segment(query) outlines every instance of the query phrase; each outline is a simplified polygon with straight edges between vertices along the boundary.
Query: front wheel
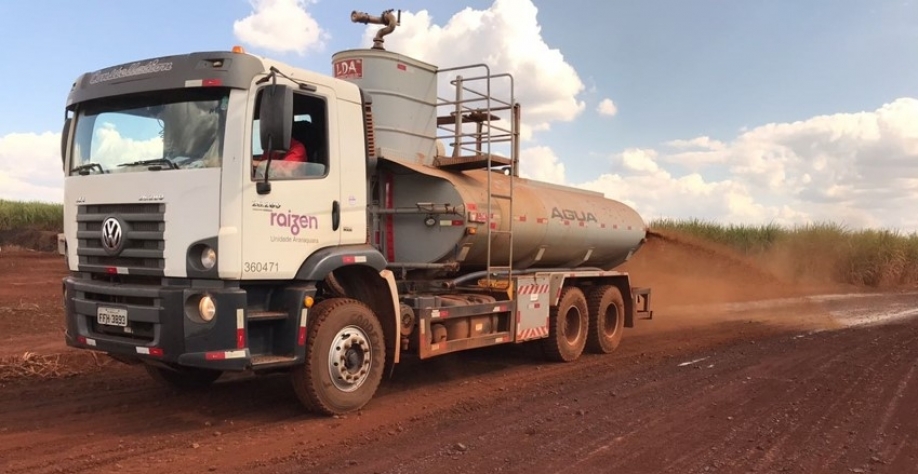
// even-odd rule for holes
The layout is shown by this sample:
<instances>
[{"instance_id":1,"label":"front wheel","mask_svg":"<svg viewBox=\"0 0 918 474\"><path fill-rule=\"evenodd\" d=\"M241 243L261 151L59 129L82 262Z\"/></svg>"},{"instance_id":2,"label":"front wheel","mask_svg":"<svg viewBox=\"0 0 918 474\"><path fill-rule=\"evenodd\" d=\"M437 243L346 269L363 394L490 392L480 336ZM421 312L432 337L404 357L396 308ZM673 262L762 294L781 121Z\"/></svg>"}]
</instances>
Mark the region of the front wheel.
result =
<instances>
[{"instance_id":1,"label":"front wheel","mask_svg":"<svg viewBox=\"0 0 918 474\"><path fill-rule=\"evenodd\" d=\"M292 381L299 400L308 408L316 412L332 415L343 414L360 409L372 398L381 381L385 362L385 348L381 325L371 309L359 301L345 298L332 298L319 303L311 310L305 364L292 370Z\"/></svg>"},{"instance_id":2,"label":"front wheel","mask_svg":"<svg viewBox=\"0 0 918 474\"><path fill-rule=\"evenodd\" d=\"M162 367L147 364L145 367L149 375L160 384L165 386L182 390L193 390L206 388L216 381L222 375L222 371L217 370L189 367Z\"/></svg>"}]
</instances>

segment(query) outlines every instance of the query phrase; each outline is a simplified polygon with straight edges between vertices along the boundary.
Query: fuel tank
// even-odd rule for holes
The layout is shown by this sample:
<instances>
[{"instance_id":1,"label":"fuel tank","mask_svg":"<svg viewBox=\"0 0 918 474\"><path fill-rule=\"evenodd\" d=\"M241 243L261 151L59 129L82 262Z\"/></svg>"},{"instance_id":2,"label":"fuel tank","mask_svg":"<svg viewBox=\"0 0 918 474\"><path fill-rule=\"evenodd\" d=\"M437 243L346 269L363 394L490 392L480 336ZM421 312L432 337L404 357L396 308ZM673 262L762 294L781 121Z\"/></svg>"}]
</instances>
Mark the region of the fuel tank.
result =
<instances>
[{"instance_id":1,"label":"fuel tank","mask_svg":"<svg viewBox=\"0 0 918 474\"><path fill-rule=\"evenodd\" d=\"M626 261L642 244L646 236L646 226L635 210L620 202L608 199L599 193L514 177L511 210L511 200L492 196L490 210L488 206L488 179L490 174L492 195L511 195L510 177L499 172L486 170L450 171L422 164L391 161L382 165L379 233L379 241L389 261L401 264L438 263L458 262L464 269L486 267L488 258L488 226L492 227L491 265L507 266L512 258L514 269L596 267L609 270ZM512 249L509 235L512 225Z\"/></svg>"}]
</instances>

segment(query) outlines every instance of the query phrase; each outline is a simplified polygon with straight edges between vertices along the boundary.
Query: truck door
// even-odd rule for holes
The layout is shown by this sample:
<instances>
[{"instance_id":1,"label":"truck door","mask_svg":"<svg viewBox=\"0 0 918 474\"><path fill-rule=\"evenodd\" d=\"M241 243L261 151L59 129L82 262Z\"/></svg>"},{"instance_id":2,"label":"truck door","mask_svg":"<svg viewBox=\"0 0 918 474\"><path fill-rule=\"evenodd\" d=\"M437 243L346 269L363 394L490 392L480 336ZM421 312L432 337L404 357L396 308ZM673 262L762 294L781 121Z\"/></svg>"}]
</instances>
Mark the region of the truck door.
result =
<instances>
[{"instance_id":1,"label":"truck door","mask_svg":"<svg viewBox=\"0 0 918 474\"><path fill-rule=\"evenodd\" d=\"M320 87L314 93L297 90L294 94L294 122L292 128L291 157L279 153L268 164L259 139L258 106L261 92L257 93L251 112L251 152L248 158L252 174L244 184L243 220L242 279L286 279L294 277L301 264L307 257L320 248L339 245L341 236L341 226L334 226L340 219L340 211L341 177L336 140L331 140L337 133L334 91ZM271 186L269 193L257 194L256 183L264 180L266 168Z\"/></svg>"}]
</instances>

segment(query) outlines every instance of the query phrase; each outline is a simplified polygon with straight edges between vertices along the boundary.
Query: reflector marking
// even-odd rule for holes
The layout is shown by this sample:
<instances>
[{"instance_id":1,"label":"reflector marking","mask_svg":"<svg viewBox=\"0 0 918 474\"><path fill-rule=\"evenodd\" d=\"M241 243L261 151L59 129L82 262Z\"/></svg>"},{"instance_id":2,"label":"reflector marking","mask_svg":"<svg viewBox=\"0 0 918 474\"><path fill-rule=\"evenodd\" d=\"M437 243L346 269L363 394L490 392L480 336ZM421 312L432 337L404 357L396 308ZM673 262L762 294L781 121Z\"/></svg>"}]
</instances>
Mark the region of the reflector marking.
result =
<instances>
[{"instance_id":1,"label":"reflector marking","mask_svg":"<svg viewBox=\"0 0 918 474\"><path fill-rule=\"evenodd\" d=\"M585 227L586 225L587 224L583 221L580 221L579 224L580 227Z\"/></svg>"},{"instance_id":2,"label":"reflector marking","mask_svg":"<svg viewBox=\"0 0 918 474\"><path fill-rule=\"evenodd\" d=\"M548 223L549 219L548 218L540 217L538 218L537 219L537 223L542 224Z\"/></svg>"},{"instance_id":3,"label":"reflector marking","mask_svg":"<svg viewBox=\"0 0 918 474\"><path fill-rule=\"evenodd\" d=\"M306 332L308 308L302 308L301 313L298 331L298 337L297 342L300 347L305 345L307 333Z\"/></svg>"},{"instance_id":4,"label":"reflector marking","mask_svg":"<svg viewBox=\"0 0 918 474\"><path fill-rule=\"evenodd\" d=\"M207 352L205 355L205 359L209 361L219 360L236 359L246 358L246 350L237 350L235 351L221 351Z\"/></svg>"},{"instance_id":5,"label":"reflector marking","mask_svg":"<svg viewBox=\"0 0 918 474\"><path fill-rule=\"evenodd\" d=\"M367 261L367 257L365 256L356 256L355 258L355 262L358 263L366 263Z\"/></svg>"},{"instance_id":6,"label":"reflector marking","mask_svg":"<svg viewBox=\"0 0 918 474\"><path fill-rule=\"evenodd\" d=\"M477 204L475 203L470 203L466 205L468 211L477 211Z\"/></svg>"},{"instance_id":7,"label":"reflector marking","mask_svg":"<svg viewBox=\"0 0 918 474\"><path fill-rule=\"evenodd\" d=\"M548 293L550 289L550 285L546 284L536 285L538 284L532 284L521 286L518 290L518 294L522 295L525 294L539 294Z\"/></svg>"},{"instance_id":8,"label":"reflector marking","mask_svg":"<svg viewBox=\"0 0 918 474\"><path fill-rule=\"evenodd\" d=\"M565 220L563 223L563 225L568 226L570 225L570 221Z\"/></svg>"},{"instance_id":9,"label":"reflector marking","mask_svg":"<svg viewBox=\"0 0 918 474\"><path fill-rule=\"evenodd\" d=\"M356 260L354 256L344 256L343 255L342 260L344 264L351 264L355 263Z\"/></svg>"},{"instance_id":10,"label":"reflector marking","mask_svg":"<svg viewBox=\"0 0 918 474\"><path fill-rule=\"evenodd\" d=\"M547 326L545 327L540 327L524 329L519 331L517 335L517 341L522 341L539 338L543 338L549 336L549 330Z\"/></svg>"},{"instance_id":11,"label":"reflector marking","mask_svg":"<svg viewBox=\"0 0 918 474\"><path fill-rule=\"evenodd\" d=\"M461 220L440 220L439 224L441 225L439 226L447 226L445 227L454 226L462 226L466 223L465 222Z\"/></svg>"},{"instance_id":12,"label":"reflector marking","mask_svg":"<svg viewBox=\"0 0 918 474\"><path fill-rule=\"evenodd\" d=\"M407 66L404 64L398 64L397 67L398 69L403 71L407 71Z\"/></svg>"},{"instance_id":13,"label":"reflector marking","mask_svg":"<svg viewBox=\"0 0 918 474\"><path fill-rule=\"evenodd\" d=\"M94 339L88 338L84 338L84 343L87 345L94 347L97 345L97 341Z\"/></svg>"},{"instance_id":14,"label":"reflector marking","mask_svg":"<svg viewBox=\"0 0 918 474\"><path fill-rule=\"evenodd\" d=\"M236 338L236 345L237 349L241 349L245 347L245 341L244 308L238 308L236 312L236 323L237 327Z\"/></svg>"},{"instance_id":15,"label":"reflector marking","mask_svg":"<svg viewBox=\"0 0 918 474\"><path fill-rule=\"evenodd\" d=\"M152 356L157 357L163 357L163 351L161 348L153 347L144 347L138 346L135 351L139 354Z\"/></svg>"},{"instance_id":16,"label":"reflector marking","mask_svg":"<svg viewBox=\"0 0 918 474\"><path fill-rule=\"evenodd\" d=\"M185 83L185 87L202 87L203 85L203 80L197 79L199 80L186 80Z\"/></svg>"}]
</instances>

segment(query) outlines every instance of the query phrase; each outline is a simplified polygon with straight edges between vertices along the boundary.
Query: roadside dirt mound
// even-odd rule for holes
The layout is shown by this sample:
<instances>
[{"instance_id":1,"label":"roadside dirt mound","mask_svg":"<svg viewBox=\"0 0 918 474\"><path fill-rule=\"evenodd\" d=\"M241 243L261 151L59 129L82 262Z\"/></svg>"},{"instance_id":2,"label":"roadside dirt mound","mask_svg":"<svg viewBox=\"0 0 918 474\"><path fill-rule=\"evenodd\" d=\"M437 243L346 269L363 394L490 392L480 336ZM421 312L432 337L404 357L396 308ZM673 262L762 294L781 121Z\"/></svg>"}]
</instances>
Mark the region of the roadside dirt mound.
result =
<instances>
[{"instance_id":1,"label":"roadside dirt mound","mask_svg":"<svg viewBox=\"0 0 918 474\"><path fill-rule=\"evenodd\" d=\"M14 246L38 251L53 252L57 252L57 232L28 229L10 229L8 230L0 230L0 248L5 248L8 246Z\"/></svg>"},{"instance_id":2,"label":"roadside dirt mound","mask_svg":"<svg viewBox=\"0 0 918 474\"><path fill-rule=\"evenodd\" d=\"M806 292L797 286L781 280L756 261L744 257L727 247L685 236L651 231L645 244L622 269L629 272L638 286L650 286L653 290L654 305L658 308L675 307L688 305L738 302L765 299L801 296Z\"/></svg>"}]
</instances>

